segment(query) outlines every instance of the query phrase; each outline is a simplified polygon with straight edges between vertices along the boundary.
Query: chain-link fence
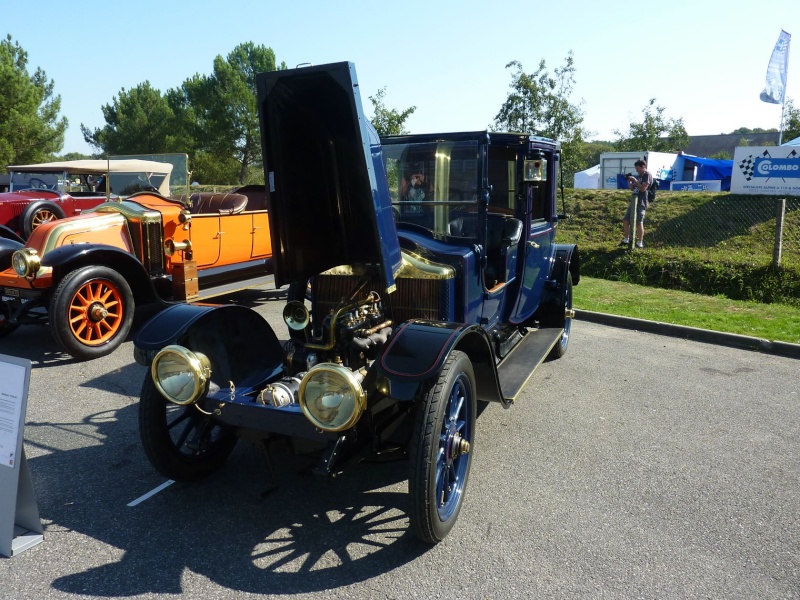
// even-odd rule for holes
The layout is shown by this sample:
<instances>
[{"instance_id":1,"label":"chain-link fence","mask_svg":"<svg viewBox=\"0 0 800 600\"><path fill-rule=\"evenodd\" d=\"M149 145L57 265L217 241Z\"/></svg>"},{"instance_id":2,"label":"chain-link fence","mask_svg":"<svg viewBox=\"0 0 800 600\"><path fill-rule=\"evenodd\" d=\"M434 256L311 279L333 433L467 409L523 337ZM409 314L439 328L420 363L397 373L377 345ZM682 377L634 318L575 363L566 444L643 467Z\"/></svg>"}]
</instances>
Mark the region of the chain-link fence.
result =
<instances>
[{"instance_id":1,"label":"chain-link fence","mask_svg":"<svg viewBox=\"0 0 800 600\"><path fill-rule=\"evenodd\" d=\"M785 258L791 261L800 261L800 198L743 197L726 195L717 197L696 206L682 214L660 216L658 200L654 203L646 216L646 224L650 229L648 241L655 246L692 247L714 249L724 252L726 248L747 250L755 257L772 260L774 264L779 264Z\"/></svg>"},{"instance_id":2,"label":"chain-link fence","mask_svg":"<svg viewBox=\"0 0 800 600\"><path fill-rule=\"evenodd\" d=\"M645 241L647 247L675 251L690 250L701 253L711 259L724 259L726 254L759 262L800 265L800 197L781 198L769 196L748 196L723 193L698 193L660 192L645 215ZM571 218L560 225L560 238L586 247L613 246L619 243L622 222L631 197L626 190L567 190L564 208Z\"/></svg>"}]
</instances>

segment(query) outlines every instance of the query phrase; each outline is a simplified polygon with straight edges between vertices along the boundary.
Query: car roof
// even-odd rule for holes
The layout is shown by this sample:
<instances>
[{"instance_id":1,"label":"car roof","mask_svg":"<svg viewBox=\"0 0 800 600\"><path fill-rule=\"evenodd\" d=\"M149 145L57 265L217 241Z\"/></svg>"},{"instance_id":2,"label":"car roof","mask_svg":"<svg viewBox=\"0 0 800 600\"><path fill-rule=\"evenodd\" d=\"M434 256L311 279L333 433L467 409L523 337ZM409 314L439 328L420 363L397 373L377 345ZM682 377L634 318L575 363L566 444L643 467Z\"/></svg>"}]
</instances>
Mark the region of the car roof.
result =
<instances>
[{"instance_id":1,"label":"car roof","mask_svg":"<svg viewBox=\"0 0 800 600\"><path fill-rule=\"evenodd\" d=\"M164 174L170 174L173 169L173 165L169 163L136 159L126 159L120 160L86 159L84 160L61 161L23 165L12 165L7 167L7 171L28 172L62 172L66 171L73 174L94 174L110 172L114 173L123 172L129 173L138 172L144 172Z\"/></svg>"}]
</instances>

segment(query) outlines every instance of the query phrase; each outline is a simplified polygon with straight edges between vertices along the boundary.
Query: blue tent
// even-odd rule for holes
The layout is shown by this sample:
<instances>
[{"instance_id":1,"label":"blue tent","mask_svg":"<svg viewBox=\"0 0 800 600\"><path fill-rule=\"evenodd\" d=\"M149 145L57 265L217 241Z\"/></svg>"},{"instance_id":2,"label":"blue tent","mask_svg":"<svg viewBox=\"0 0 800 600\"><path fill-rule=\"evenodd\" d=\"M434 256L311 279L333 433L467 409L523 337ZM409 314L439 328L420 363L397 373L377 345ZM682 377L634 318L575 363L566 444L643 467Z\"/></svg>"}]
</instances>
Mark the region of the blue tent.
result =
<instances>
[{"instance_id":1,"label":"blue tent","mask_svg":"<svg viewBox=\"0 0 800 600\"><path fill-rule=\"evenodd\" d=\"M688 166L697 166L696 180L721 180L721 189L728 192L730 189L733 164L733 160L716 159L704 158L686 154L681 154L679 158L685 160L683 169L678 170L679 173Z\"/></svg>"}]
</instances>

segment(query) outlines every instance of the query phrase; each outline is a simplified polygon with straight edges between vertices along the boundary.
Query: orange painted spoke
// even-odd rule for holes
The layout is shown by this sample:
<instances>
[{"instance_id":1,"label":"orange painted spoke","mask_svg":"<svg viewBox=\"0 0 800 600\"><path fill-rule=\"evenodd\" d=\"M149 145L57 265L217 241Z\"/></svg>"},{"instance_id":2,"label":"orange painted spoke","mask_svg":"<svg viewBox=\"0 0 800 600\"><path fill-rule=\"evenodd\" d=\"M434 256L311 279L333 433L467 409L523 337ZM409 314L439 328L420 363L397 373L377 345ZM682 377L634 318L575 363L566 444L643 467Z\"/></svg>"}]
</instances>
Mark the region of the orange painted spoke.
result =
<instances>
[{"instance_id":1,"label":"orange painted spoke","mask_svg":"<svg viewBox=\"0 0 800 600\"><path fill-rule=\"evenodd\" d=\"M69 308L68 322L75 336L87 345L99 345L111 338L119 331L124 313L124 307L119 290L115 285L105 281L91 281L82 286L75 295ZM100 305L107 314L104 318L95 322L92 317L92 307Z\"/></svg>"}]
</instances>

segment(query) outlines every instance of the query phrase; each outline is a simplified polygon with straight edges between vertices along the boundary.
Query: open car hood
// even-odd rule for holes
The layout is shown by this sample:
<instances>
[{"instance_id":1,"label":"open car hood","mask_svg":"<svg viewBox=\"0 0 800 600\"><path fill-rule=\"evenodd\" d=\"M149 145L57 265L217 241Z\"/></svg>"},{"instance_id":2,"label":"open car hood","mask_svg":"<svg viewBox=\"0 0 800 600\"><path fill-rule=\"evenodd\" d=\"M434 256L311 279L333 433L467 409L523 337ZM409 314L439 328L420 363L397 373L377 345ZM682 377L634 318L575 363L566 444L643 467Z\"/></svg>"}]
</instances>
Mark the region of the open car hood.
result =
<instances>
[{"instance_id":1,"label":"open car hood","mask_svg":"<svg viewBox=\"0 0 800 600\"><path fill-rule=\"evenodd\" d=\"M366 265L378 269L387 291L394 289L394 278L401 265L401 256L384 169L379 138L363 112L354 64L344 62L332 64L263 73L256 76L270 220L276 286L307 279L330 268L342 265Z\"/></svg>"}]
</instances>

